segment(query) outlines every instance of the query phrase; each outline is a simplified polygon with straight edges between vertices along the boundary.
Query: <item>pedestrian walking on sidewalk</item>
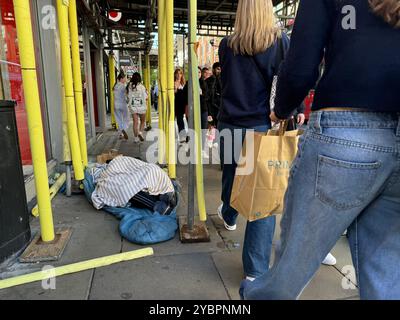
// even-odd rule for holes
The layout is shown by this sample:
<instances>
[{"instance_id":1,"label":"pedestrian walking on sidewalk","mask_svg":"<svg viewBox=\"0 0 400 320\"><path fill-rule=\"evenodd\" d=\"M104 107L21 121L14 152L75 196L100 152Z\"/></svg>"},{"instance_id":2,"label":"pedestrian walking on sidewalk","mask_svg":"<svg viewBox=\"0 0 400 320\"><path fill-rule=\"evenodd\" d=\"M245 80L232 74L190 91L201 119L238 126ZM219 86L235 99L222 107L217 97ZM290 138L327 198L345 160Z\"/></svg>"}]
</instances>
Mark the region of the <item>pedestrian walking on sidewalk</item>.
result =
<instances>
[{"instance_id":1,"label":"pedestrian walking on sidewalk","mask_svg":"<svg viewBox=\"0 0 400 320\"><path fill-rule=\"evenodd\" d=\"M212 126L212 121L209 121L209 115L207 103L206 99L207 95L207 85L206 81L209 77L209 70L207 67L199 68L200 74L199 80L200 94L200 106L201 118L202 140L203 146L202 157L205 159L209 159L209 153L207 149L209 149L207 142L207 133L210 133L210 130L216 130Z\"/></svg>"},{"instance_id":2,"label":"pedestrian walking on sidewalk","mask_svg":"<svg viewBox=\"0 0 400 320\"><path fill-rule=\"evenodd\" d=\"M206 88L205 103L208 109L208 113L213 124L216 128L218 125L218 115L220 110L221 104L222 87L221 84L221 66L220 62L213 63L212 71L212 75L208 78L205 81Z\"/></svg>"},{"instance_id":3,"label":"pedestrian walking on sidewalk","mask_svg":"<svg viewBox=\"0 0 400 320\"><path fill-rule=\"evenodd\" d=\"M115 117L120 135L120 138L128 139L128 135L126 131L129 127L129 113L128 109L127 98L125 89L126 77L124 73L120 73L117 78L117 83L113 86L114 96L114 111Z\"/></svg>"},{"instance_id":4,"label":"pedestrian walking on sidewalk","mask_svg":"<svg viewBox=\"0 0 400 320\"><path fill-rule=\"evenodd\" d=\"M296 299L317 271L321 262L346 229L356 274L361 299L400 299L400 101L399 97L400 71L400 5L398 0L343 1L335 0L301 0L292 36L290 50L279 72L274 114L270 114L273 121L288 119L317 81L321 62L325 56L325 71L316 88L316 93L308 129L300 142L298 155L293 165L285 200L285 209L281 225L281 246L277 252L273 267L265 274L253 282L243 281L241 291L245 299Z\"/></svg>"},{"instance_id":5,"label":"pedestrian walking on sidewalk","mask_svg":"<svg viewBox=\"0 0 400 320\"><path fill-rule=\"evenodd\" d=\"M144 141L143 131L145 126L147 107L147 101L148 97L147 90L141 82L141 77L139 73L134 73L132 77L130 82L126 88L126 92L128 96L129 106L133 119L134 142L137 143Z\"/></svg>"},{"instance_id":6,"label":"pedestrian walking on sidewalk","mask_svg":"<svg viewBox=\"0 0 400 320\"><path fill-rule=\"evenodd\" d=\"M158 100L159 94L158 89L158 85L157 81L154 81L154 83L152 89L151 95L152 99L152 104L156 112L158 112Z\"/></svg>"},{"instance_id":7,"label":"pedestrian walking on sidewalk","mask_svg":"<svg viewBox=\"0 0 400 320\"><path fill-rule=\"evenodd\" d=\"M177 122L179 135L179 141L182 143L187 141L187 136L184 123L184 115L188 121L189 116L188 111L188 88L183 71L181 68L176 69L174 74L175 84L174 88L175 92L175 114Z\"/></svg>"}]
</instances>

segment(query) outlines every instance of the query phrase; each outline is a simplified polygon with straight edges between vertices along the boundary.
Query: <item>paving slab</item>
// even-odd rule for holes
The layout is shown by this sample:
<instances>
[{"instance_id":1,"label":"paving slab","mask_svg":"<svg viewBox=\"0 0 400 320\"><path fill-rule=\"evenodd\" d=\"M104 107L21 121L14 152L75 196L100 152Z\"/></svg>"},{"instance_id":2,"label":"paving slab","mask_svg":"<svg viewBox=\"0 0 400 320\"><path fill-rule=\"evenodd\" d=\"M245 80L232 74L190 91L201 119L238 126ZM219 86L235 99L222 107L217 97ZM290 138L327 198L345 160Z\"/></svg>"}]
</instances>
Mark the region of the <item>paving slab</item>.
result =
<instances>
[{"instance_id":1,"label":"paving slab","mask_svg":"<svg viewBox=\"0 0 400 320\"><path fill-rule=\"evenodd\" d=\"M102 210L96 210L88 201L84 195L74 195L71 197L66 197L65 195L59 194L54 198L52 202L54 224L81 223L85 222L87 223L95 221L103 220L107 220L109 221L114 220L114 217ZM38 221L40 219L34 219Z\"/></svg>"},{"instance_id":2,"label":"paving slab","mask_svg":"<svg viewBox=\"0 0 400 320\"><path fill-rule=\"evenodd\" d=\"M126 262L96 270L93 280L93 285L90 294L90 299L96 300L101 299L120 300L139 300L148 299L173 300L177 299L190 300L222 300L229 298L216 268L210 254L186 254L184 255L179 255L145 258L133 261Z\"/></svg>"},{"instance_id":3,"label":"paving slab","mask_svg":"<svg viewBox=\"0 0 400 320\"><path fill-rule=\"evenodd\" d=\"M118 230L119 222L116 218L114 221L102 220L95 222L86 224L86 223L74 226L72 236L66 248L63 256L59 263L62 264L66 264L115 254L120 253L122 240Z\"/></svg>"},{"instance_id":4,"label":"paving slab","mask_svg":"<svg viewBox=\"0 0 400 320\"><path fill-rule=\"evenodd\" d=\"M0 300L83 300L87 299L92 278L93 270L88 270L86 271L55 278L55 290L51 289L44 289L41 282L36 282L18 286L16 287L0 290ZM47 280L45 283L49 283Z\"/></svg>"}]
</instances>

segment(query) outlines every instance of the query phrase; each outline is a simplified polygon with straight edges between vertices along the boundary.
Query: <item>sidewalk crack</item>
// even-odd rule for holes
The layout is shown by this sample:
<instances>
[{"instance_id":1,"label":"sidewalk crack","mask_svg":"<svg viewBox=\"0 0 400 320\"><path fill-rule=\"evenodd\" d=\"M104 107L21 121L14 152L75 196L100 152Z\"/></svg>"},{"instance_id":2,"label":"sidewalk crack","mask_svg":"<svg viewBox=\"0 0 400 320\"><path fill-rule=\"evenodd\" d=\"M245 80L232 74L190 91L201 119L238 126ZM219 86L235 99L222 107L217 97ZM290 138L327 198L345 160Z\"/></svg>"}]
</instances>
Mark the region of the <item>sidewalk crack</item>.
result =
<instances>
[{"instance_id":1,"label":"sidewalk crack","mask_svg":"<svg viewBox=\"0 0 400 320\"><path fill-rule=\"evenodd\" d=\"M91 293L94 281L94 278L96 269L92 269L92 272L88 287L85 298L85 300L90 300Z\"/></svg>"},{"instance_id":2,"label":"sidewalk crack","mask_svg":"<svg viewBox=\"0 0 400 320\"><path fill-rule=\"evenodd\" d=\"M211 253L211 257L215 270L216 270L221 281L225 291L227 295L229 300L233 300L233 298L232 298L226 285L218 268L217 267L217 266L213 257Z\"/></svg>"}]
</instances>

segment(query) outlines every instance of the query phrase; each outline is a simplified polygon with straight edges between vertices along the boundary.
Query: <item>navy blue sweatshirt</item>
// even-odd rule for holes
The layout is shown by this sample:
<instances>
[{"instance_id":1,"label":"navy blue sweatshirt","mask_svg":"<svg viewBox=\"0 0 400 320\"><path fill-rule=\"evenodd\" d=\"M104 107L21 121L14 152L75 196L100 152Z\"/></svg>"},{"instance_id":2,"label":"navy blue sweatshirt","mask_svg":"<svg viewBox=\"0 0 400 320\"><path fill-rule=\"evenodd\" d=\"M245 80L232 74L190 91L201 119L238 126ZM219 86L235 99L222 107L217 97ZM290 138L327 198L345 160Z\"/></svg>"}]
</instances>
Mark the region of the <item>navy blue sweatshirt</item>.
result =
<instances>
[{"instance_id":1,"label":"navy blue sweatshirt","mask_svg":"<svg viewBox=\"0 0 400 320\"><path fill-rule=\"evenodd\" d=\"M279 65L277 67L277 55L283 56L279 51L287 52L289 45L289 38L283 33L281 50L277 43L265 51L252 57L245 55L234 55L232 50L227 45L227 38L222 39L219 49L219 56L221 65L222 103L218 118L222 122L245 128L251 128L257 126L266 125L270 123L269 115L270 111L269 101L273 78L278 73Z\"/></svg>"},{"instance_id":2,"label":"navy blue sweatshirt","mask_svg":"<svg viewBox=\"0 0 400 320\"><path fill-rule=\"evenodd\" d=\"M372 13L367 0L301 0L291 40L290 48L286 59L282 65L279 75L275 109L277 117L283 119L288 117L315 85L319 76L319 66L325 58L325 71L322 78L316 88L316 93L313 105L313 110L332 107L360 108L384 112L400 112L400 30L392 27L381 18ZM350 12L356 13L353 17Z\"/></svg>"}]
</instances>

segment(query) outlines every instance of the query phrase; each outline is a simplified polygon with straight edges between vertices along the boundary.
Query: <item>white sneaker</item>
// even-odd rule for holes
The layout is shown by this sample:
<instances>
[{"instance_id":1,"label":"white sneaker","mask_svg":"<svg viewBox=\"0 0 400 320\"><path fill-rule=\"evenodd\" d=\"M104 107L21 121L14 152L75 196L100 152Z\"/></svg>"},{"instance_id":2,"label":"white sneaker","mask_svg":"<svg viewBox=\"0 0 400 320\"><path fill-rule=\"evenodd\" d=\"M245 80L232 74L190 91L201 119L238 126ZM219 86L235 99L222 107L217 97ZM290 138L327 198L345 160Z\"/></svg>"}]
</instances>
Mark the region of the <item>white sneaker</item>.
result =
<instances>
[{"instance_id":1,"label":"white sneaker","mask_svg":"<svg viewBox=\"0 0 400 320\"><path fill-rule=\"evenodd\" d=\"M134 139L134 143L139 143L140 141L138 137L135 137Z\"/></svg>"},{"instance_id":2,"label":"white sneaker","mask_svg":"<svg viewBox=\"0 0 400 320\"><path fill-rule=\"evenodd\" d=\"M225 228L229 231L235 231L237 229L237 225L236 224L232 226L228 225L223 218L222 213L223 204L222 204L218 207L217 211L218 215L221 220L223 220Z\"/></svg>"},{"instance_id":3,"label":"white sneaker","mask_svg":"<svg viewBox=\"0 0 400 320\"><path fill-rule=\"evenodd\" d=\"M335 257L330 253L325 257L325 258L322 263L322 264L330 266L332 266L336 265L337 261Z\"/></svg>"}]
</instances>

